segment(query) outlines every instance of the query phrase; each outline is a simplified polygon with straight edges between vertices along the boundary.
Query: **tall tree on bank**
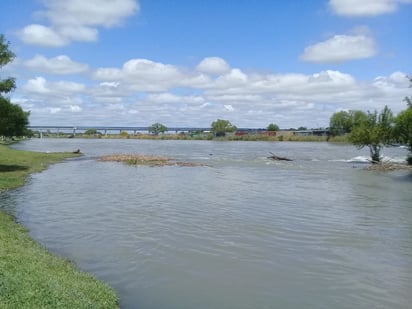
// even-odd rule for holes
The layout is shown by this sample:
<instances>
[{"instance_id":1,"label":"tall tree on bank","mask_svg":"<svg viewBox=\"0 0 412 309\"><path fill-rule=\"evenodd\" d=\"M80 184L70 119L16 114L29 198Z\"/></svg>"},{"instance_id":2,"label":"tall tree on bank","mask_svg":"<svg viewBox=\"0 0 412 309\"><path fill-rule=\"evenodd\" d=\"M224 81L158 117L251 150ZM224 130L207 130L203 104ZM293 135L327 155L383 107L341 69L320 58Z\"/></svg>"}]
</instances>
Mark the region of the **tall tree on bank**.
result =
<instances>
[{"instance_id":1,"label":"tall tree on bank","mask_svg":"<svg viewBox=\"0 0 412 309\"><path fill-rule=\"evenodd\" d=\"M366 146L369 148L372 162L380 162L381 158L380 153L383 147L392 141L394 117L392 111L386 106L379 114L376 110L373 112L368 112L365 119L353 127L353 129L349 136L349 140L360 149Z\"/></svg>"},{"instance_id":2,"label":"tall tree on bank","mask_svg":"<svg viewBox=\"0 0 412 309\"><path fill-rule=\"evenodd\" d=\"M0 136L4 137L23 136L27 132L26 127L28 124L28 120L29 112L24 112L19 105L11 103L9 98L4 96L6 95L15 89L15 79L11 77L4 79L0 79ZM9 48L9 43L5 41L4 35L0 35L0 68L13 61L15 55Z\"/></svg>"},{"instance_id":3,"label":"tall tree on bank","mask_svg":"<svg viewBox=\"0 0 412 309\"><path fill-rule=\"evenodd\" d=\"M151 133L155 135L159 135L159 133L163 134L164 132L168 131L168 128L164 125L160 123L155 123L151 125L148 130L149 130L149 133Z\"/></svg>"},{"instance_id":4,"label":"tall tree on bank","mask_svg":"<svg viewBox=\"0 0 412 309\"><path fill-rule=\"evenodd\" d=\"M395 126L394 130L396 138L399 142L407 146L409 152L407 158L408 165L412 165L412 106L406 109L398 114L395 120Z\"/></svg>"},{"instance_id":5,"label":"tall tree on bank","mask_svg":"<svg viewBox=\"0 0 412 309\"><path fill-rule=\"evenodd\" d=\"M362 121L366 120L367 116L363 111L355 110L351 110L349 111L340 111L333 114L330 119L329 128L331 135L335 136L350 133L354 127L361 123Z\"/></svg>"},{"instance_id":6,"label":"tall tree on bank","mask_svg":"<svg viewBox=\"0 0 412 309\"><path fill-rule=\"evenodd\" d=\"M408 105L406 110L400 112L397 116L395 120L395 126L394 130L397 141L407 146L409 152L407 158L408 165L412 165L412 96L408 96L404 98ZM409 79L412 87L412 77L406 77Z\"/></svg>"},{"instance_id":7,"label":"tall tree on bank","mask_svg":"<svg viewBox=\"0 0 412 309\"><path fill-rule=\"evenodd\" d=\"M227 120L217 119L216 121L212 122L211 126L212 132L213 132L215 136L226 136L224 135L228 132L233 132L237 130L236 126L232 125L229 120Z\"/></svg>"},{"instance_id":8,"label":"tall tree on bank","mask_svg":"<svg viewBox=\"0 0 412 309\"><path fill-rule=\"evenodd\" d=\"M406 96L405 99L404 99L407 104L409 108L412 108L412 96ZM406 76L409 80L410 82L410 86L408 87L412 87L412 76Z\"/></svg>"},{"instance_id":9,"label":"tall tree on bank","mask_svg":"<svg viewBox=\"0 0 412 309\"><path fill-rule=\"evenodd\" d=\"M273 123L270 123L267 127L266 131L267 130L268 131L279 131L280 129L278 125Z\"/></svg>"}]
</instances>

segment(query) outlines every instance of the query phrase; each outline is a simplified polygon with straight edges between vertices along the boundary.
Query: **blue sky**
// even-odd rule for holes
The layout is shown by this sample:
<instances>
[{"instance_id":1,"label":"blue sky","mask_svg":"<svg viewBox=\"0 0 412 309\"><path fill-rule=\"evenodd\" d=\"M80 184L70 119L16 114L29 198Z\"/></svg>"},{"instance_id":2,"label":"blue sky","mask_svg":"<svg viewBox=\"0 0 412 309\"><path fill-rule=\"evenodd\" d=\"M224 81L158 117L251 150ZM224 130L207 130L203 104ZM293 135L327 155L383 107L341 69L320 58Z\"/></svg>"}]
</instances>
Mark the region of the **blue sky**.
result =
<instances>
[{"instance_id":1,"label":"blue sky","mask_svg":"<svg viewBox=\"0 0 412 309\"><path fill-rule=\"evenodd\" d=\"M171 0L3 0L0 4L1 11L0 32L5 35L17 57L13 63L3 68L0 73L3 78L8 75L17 77L17 89L11 96L12 101L31 111L30 121L32 125L99 125L148 126L158 121L168 126L209 126L215 119L227 119L239 127L262 128L273 122L284 128L304 126L311 127L326 127L332 114L337 111L355 109L367 110L382 109L386 104L396 113L405 108L404 97L412 92L405 75L412 75L412 47L411 32L412 0L334 0L290 1L212 0L207 1Z\"/></svg>"}]
</instances>

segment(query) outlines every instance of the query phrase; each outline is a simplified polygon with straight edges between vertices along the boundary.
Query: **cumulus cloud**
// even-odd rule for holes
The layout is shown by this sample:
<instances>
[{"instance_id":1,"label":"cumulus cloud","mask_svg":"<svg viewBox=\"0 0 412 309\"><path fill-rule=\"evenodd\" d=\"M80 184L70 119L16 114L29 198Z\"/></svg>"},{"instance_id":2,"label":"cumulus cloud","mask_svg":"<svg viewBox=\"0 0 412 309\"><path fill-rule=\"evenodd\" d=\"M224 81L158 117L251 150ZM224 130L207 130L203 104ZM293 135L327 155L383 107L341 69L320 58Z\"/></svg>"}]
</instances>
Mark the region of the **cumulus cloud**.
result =
<instances>
[{"instance_id":1,"label":"cumulus cloud","mask_svg":"<svg viewBox=\"0 0 412 309\"><path fill-rule=\"evenodd\" d=\"M32 24L28 26L19 31L19 35L21 40L28 44L37 45L45 47L61 47L67 45L69 42L69 40L54 30L52 28L37 24Z\"/></svg>"},{"instance_id":2,"label":"cumulus cloud","mask_svg":"<svg viewBox=\"0 0 412 309\"><path fill-rule=\"evenodd\" d=\"M304 49L304 53L301 55L301 59L305 61L323 63L335 63L368 58L373 57L377 52L374 39L366 35L336 35L325 41L314 44L309 46Z\"/></svg>"},{"instance_id":3,"label":"cumulus cloud","mask_svg":"<svg viewBox=\"0 0 412 309\"><path fill-rule=\"evenodd\" d=\"M53 123L85 124L146 126L158 121L169 127L178 126L202 126L207 127L218 118L228 119L238 127L264 127L273 121L283 128L302 126L314 127L327 126L332 113L340 109L378 110L387 105L391 107L395 114L406 107L402 98L410 94L409 82L404 72L396 72L367 81L358 81L350 74L335 70L325 70L311 74L288 73L284 74L243 71L239 68L232 68L220 74L200 72L197 66L190 68L184 68L165 63L161 63L145 59L131 59L118 67L96 69L91 80L84 84L71 80L53 81L40 76L30 79L16 91L18 101L31 110L32 123L37 125L42 118L48 123L47 115L53 112ZM45 63L50 64L52 59L46 59ZM65 72L63 65L58 71Z\"/></svg>"},{"instance_id":4,"label":"cumulus cloud","mask_svg":"<svg viewBox=\"0 0 412 309\"><path fill-rule=\"evenodd\" d=\"M41 55L37 55L31 59L24 62L24 65L32 70L52 74L62 74L60 75L69 74L82 73L88 71L88 65L76 62L72 60L68 56L64 55L60 55L53 58L47 58Z\"/></svg>"},{"instance_id":5,"label":"cumulus cloud","mask_svg":"<svg viewBox=\"0 0 412 309\"><path fill-rule=\"evenodd\" d=\"M223 59L218 57L209 57L205 58L198 64L196 69L200 72L210 74L223 74L229 71L230 67L227 62Z\"/></svg>"},{"instance_id":6,"label":"cumulus cloud","mask_svg":"<svg viewBox=\"0 0 412 309\"><path fill-rule=\"evenodd\" d=\"M27 83L22 87L25 92L32 94L36 94L53 96L60 97L64 95L68 95L79 94L85 90L85 86L86 85L70 81L49 82L43 77L37 77L27 81Z\"/></svg>"},{"instance_id":7,"label":"cumulus cloud","mask_svg":"<svg viewBox=\"0 0 412 309\"><path fill-rule=\"evenodd\" d=\"M348 16L375 16L395 12L398 8L399 4L404 3L412 3L412 1L408 0L349 0L329 0L329 6L333 12L339 15Z\"/></svg>"},{"instance_id":8,"label":"cumulus cloud","mask_svg":"<svg viewBox=\"0 0 412 309\"><path fill-rule=\"evenodd\" d=\"M136 13L139 9L139 3L135 0L67 0L63 1L49 0L42 0L45 9L37 14L46 18L47 25L35 24L28 25L18 32L19 36L25 43L49 47L61 47L70 44L71 41L82 41L87 42L96 41L98 37L98 27L104 27L108 28L122 24L126 18Z\"/></svg>"},{"instance_id":9,"label":"cumulus cloud","mask_svg":"<svg viewBox=\"0 0 412 309\"><path fill-rule=\"evenodd\" d=\"M171 88L179 86L198 87L204 86L210 82L210 78L206 75L192 72L188 73L176 66L153 61L146 59L131 59L123 64L122 69L114 68L98 68L93 74L93 78L100 81L121 81L131 89L134 91L143 91L154 92L165 91Z\"/></svg>"},{"instance_id":10,"label":"cumulus cloud","mask_svg":"<svg viewBox=\"0 0 412 309\"><path fill-rule=\"evenodd\" d=\"M203 104L204 102L204 98L200 96L191 95L187 96L183 95L178 95L167 92L168 93L152 94L148 95L146 99L148 101L155 103L176 103L195 104Z\"/></svg>"}]
</instances>

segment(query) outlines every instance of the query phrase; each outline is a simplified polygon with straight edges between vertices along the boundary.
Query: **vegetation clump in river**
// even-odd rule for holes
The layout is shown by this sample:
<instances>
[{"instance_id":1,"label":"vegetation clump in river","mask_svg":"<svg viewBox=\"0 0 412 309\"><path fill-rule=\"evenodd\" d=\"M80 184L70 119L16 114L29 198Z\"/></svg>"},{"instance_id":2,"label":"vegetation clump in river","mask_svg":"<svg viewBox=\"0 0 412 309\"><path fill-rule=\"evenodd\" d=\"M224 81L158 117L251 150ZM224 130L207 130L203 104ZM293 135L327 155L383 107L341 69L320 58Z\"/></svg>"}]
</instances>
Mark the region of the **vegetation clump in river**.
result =
<instances>
[{"instance_id":1,"label":"vegetation clump in river","mask_svg":"<svg viewBox=\"0 0 412 309\"><path fill-rule=\"evenodd\" d=\"M366 167L367 170L384 171L404 170L408 170L412 171L412 166L410 165L398 163L386 162L380 162L369 165L368 167Z\"/></svg>"},{"instance_id":2,"label":"vegetation clump in river","mask_svg":"<svg viewBox=\"0 0 412 309\"><path fill-rule=\"evenodd\" d=\"M66 259L58 257L50 253L30 237L24 227L15 222L14 218L1 208L0 213L0 308L119 308L118 298L114 291L106 284L99 281L91 275L77 269L75 265ZM0 144L0 191L5 191L22 185L29 174L43 170L50 164L55 163L77 155L70 153L42 153L13 150Z\"/></svg>"},{"instance_id":3,"label":"vegetation clump in river","mask_svg":"<svg viewBox=\"0 0 412 309\"><path fill-rule=\"evenodd\" d=\"M127 164L133 165L137 165L152 166L152 167L159 166L183 166L188 167L203 166L202 164L190 162L183 162L177 161L171 158L161 156L157 156L137 154L114 154L112 155L106 155L99 158L100 161L106 161L123 162Z\"/></svg>"}]
</instances>

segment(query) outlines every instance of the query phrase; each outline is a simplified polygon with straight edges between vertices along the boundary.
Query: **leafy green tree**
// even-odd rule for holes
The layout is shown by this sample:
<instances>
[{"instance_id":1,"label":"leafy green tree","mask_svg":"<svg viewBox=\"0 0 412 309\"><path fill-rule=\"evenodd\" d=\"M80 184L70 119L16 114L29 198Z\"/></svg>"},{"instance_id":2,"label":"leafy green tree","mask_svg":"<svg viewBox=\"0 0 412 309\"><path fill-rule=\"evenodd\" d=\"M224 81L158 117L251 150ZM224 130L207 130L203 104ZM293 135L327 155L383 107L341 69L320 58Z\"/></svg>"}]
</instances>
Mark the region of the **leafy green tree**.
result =
<instances>
[{"instance_id":1,"label":"leafy green tree","mask_svg":"<svg viewBox=\"0 0 412 309\"><path fill-rule=\"evenodd\" d=\"M394 118L391 110L386 105L379 115L376 109L373 113L368 111L366 115L366 119L361 119L353 128L349 136L349 140L360 149L366 146L369 148L372 162L380 162L381 158L380 153L383 147L391 142L393 137L393 128Z\"/></svg>"},{"instance_id":2,"label":"leafy green tree","mask_svg":"<svg viewBox=\"0 0 412 309\"><path fill-rule=\"evenodd\" d=\"M24 112L20 106L16 104L12 104L9 100L1 96L0 97L0 136L7 137L20 136L24 136L30 134L26 128L28 124L28 120L29 112Z\"/></svg>"},{"instance_id":3,"label":"leafy green tree","mask_svg":"<svg viewBox=\"0 0 412 309\"><path fill-rule=\"evenodd\" d=\"M405 99L404 99L407 104L409 108L412 108L412 96L406 96ZM407 78L408 78L410 82L410 86L408 87L412 87L412 76L407 76Z\"/></svg>"},{"instance_id":4,"label":"leafy green tree","mask_svg":"<svg viewBox=\"0 0 412 309\"><path fill-rule=\"evenodd\" d=\"M412 165L412 96L408 96L404 98L407 103L407 109L399 113L396 118L395 123L395 136L398 141L406 145L408 148L409 153L408 154L407 161L409 165ZM410 87L412 87L412 76L407 76L410 82Z\"/></svg>"},{"instance_id":5,"label":"leafy green tree","mask_svg":"<svg viewBox=\"0 0 412 309\"><path fill-rule=\"evenodd\" d=\"M233 132L237 130L236 126L232 125L228 120L217 119L216 121L212 122L211 126L212 132L213 132L215 136L226 136L224 135L228 132Z\"/></svg>"},{"instance_id":6,"label":"leafy green tree","mask_svg":"<svg viewBox=\"0 0 412 309\"><path fill-rule=\"evenodd\" d=\"M151 133L155 135L159 135L161 132L162 134L167 131L168 131L168 128L164 125L160 123L153 123L149 128L149 133Z\"/></svg>"},{"instance_id":7,"label":"leafy green tree","mask_svg":"<svg viewBox=\"0 0 412 309\"><path fill-rule=\"evenodd\" d=\"M307 130L307 127L301 126L300 127L299 126L297 130L299 131L303 131Z\"/></svg>"},{"instance_id":8,"label":"leafy green tree","mask_svg":"<svg viewBox=\"0 0 412 309\"><path fill-rule=\"evenodd\" d=\"M15 56L15 55L9 48L9 43L5 41L4 35L0 35L0 68L6 65L14 60ZM0 79L0 95L3 95L4 93L8 93L15 89L15 79L11 77L4 79Z\"/></svg>"},{"instance_id":9,"label":"leafy green tree","mask_svg":"<svg viewBox=\"0 0 412 309\"><path fill-rule=\"evenodd\" d=\"M11 77L4 79L0 79L0 136L6 137L21 136L28 134L26 127L28 124L28 119L29 113L23 111L19 105L10 102L9 98L5 97L4 95L11 92L15 89L15 79ZM5 41L4 36L0 34L0 68L13 61L15 55L9 48L9 43Z\"/></svg>"},{"instance_id":10,"label":"leafy green tree","mask_svg":"<svg viewBox=\"0 0 412 309\"><path fill-rule=\"evenodd\" d=\"M350 133L352 129L367 118L366 114L362 111L356 110L351 110L349 111L340 111L333 114L330 119L329 128L331 135L335 136Z\"/></svg>"},{"instance_id":11,"label":"leafy green tree","mask_svg":"<svg viewBox=\"0 0 412 309\"><path fill-rule=\"evenodd\" d=\"M268 125L267 130L268 131L279 131L280 129L278 125L273 123L272 123Z\"/></svg>"},{"instance_id":12,"label":"leafy green tree","mask_svg":"<svg viewBox=\"0 0 412 309\"><path fill-rule=\"evenodd\" d=\"M409 151L407 160L408 164L412 165L412 105L405 110L398 114L395 120L395 126L394 130L395 134L397 140L407 146Z\"/></svg>"},{"instance_id":13,"label":"leafy green tree","mask_svg":"<svg viewBox=\"0 0 412 309\"><path fill-rule=\"evenodd\" d=\"M89 129L84 132L85 135L96 135L98 133L96 129L92 128L93 129Z\"/></svg>"},{"instance_id":14,"label":"leafy green tree","mask_svg":"<svg viewBox=\"0 0 412 309\"><path fill-rule=\"evenodd\" d=\"M331 116L329 126L330 133L334 136L338 135L342 135L346 133L350 132L352 126L349 112L345 111L338 111L340 112L336 112Z\"/></svg>"}]
</instances>

